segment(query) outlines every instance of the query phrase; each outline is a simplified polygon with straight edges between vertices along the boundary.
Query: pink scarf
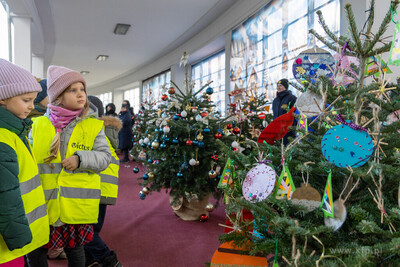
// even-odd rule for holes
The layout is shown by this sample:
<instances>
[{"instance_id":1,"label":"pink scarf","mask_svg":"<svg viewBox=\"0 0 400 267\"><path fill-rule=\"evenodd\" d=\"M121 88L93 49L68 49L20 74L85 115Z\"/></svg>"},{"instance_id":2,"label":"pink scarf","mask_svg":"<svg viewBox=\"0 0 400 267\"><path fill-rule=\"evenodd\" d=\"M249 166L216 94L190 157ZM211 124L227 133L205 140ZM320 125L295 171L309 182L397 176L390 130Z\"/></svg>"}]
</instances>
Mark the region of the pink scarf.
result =
<instances>
[{"instance_id":1,"label":"pink scarf","mask_svg":"<svg viewBox=\"0 0 400 267\"><path fill-rule=\"evenodd\" d=\"M50 111L50 118L52 125L58 129L62 129L66 127L68 124L82 113L82 110L73 111L63 108L59 106L55 106L50 104L46 105L49 107Z\"/></svg>"}]
</instances>

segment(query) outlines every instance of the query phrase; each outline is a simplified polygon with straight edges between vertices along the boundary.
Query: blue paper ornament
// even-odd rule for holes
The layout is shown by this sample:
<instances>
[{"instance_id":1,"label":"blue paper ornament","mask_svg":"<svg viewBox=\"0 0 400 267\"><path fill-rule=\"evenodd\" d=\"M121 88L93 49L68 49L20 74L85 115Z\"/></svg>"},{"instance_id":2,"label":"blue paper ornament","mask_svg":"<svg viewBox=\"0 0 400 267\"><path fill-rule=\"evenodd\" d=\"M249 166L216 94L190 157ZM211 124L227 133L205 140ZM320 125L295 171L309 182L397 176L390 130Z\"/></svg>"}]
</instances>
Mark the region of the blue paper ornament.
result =
<instances>
[{"instance_id":1,"label":"blue paper ornament","mask_svg":"<svg viewBox=\"0 0 400 267\"><path fill-rule=\"evenodd\" d=\"M349 166L353 168L359 167L365 164L371 156L373 152L373 142L371 137L365 131L352 128L351 125L355 125L350 121L345 121L348 125L344 124L335 126L326 132L322 139L321 145L321 149L326 159L337 166L345 168Z\"/></svg>"}]
</instances>

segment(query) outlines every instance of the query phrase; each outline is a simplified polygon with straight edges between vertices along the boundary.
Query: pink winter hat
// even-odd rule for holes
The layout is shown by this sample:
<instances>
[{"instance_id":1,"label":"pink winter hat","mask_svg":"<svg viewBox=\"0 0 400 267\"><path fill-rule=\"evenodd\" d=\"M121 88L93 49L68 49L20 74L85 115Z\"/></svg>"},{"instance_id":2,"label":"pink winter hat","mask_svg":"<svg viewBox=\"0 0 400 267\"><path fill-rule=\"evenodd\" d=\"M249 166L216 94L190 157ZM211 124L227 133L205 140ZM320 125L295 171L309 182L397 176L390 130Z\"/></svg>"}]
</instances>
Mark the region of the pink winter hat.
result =
<instances>
[{"instance_id":1,"label":"pink winter hat","mask_svg":"<svg viewBox=\"0 0 400 267\"><path fill-rule=\"evenodd\" d=\"M26 70L6 60L0 58L0 100L6 99L27 93L34 92L38 92L42 91L41 87L33 75Z\"/></svg>"},{"instance_id":2,"label":"pink winter hat","mask_svg":"<svg viewBox=\"0 0 400 267\"><path fill-rule=\"evenodd\" d=\"M78 72L65 67L52 65L47 69L47 85L48 91L47 91L49 98L51 104L58 98L58 96L62 94L64 90L72 84L78 82L82 82L86 90L86 84L85 80L82 75Z\"/></svg>"}]
</instances>

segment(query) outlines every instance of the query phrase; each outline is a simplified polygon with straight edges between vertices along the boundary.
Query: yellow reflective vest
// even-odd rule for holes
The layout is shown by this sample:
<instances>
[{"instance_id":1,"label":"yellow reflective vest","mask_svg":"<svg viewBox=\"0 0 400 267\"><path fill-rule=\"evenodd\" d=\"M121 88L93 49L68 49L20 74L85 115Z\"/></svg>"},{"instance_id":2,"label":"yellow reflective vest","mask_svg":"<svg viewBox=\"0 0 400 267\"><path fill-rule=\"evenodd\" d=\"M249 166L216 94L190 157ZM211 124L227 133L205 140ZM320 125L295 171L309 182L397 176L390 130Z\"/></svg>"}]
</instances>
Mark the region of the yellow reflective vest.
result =
<instances>
[{"instance_id":1,"label":"yellow reflective vest","mask_svg":"<svg viewBox=\"0 0 400 267\"><path fill-rule=\"evenodd\" d=\"M51 123L48 117L44 116L34 119L32 130L33 144L33 151L38 163L40 176L44 190L50 224L53 225L59 218L63 223L70 224L88 224L97 223L100 198L100 178L99 174L87 171L74 171L70 172L62 167L60 151L54 160L49 164L44 163L44 159L49 156L49 148L56 133L56 129ZM69 140L65 158L67 158L73 155L77 150L92 150L95 139L102 128L103 122L93 118L86 118L75 125Z\"/></svg>"},{"instance_id":2,"label":"yellow reflective vest","mask_svg":"<svg viewBox=\"0 0 400 267\"><path fill-rule=\"evenodd\" d=\"M119 159L107 136L106 138L111 151L112 159L111 164L105 170L100 173L101 181L101 197L100 204L115 205L117 200L118 192L118 185L119 163Z\"/></svg>"},{"instance_id":3,"label":"yellow reflective vest","mask_svg":"<svg viewBox=\"0 0 400 267\"><path fill-rule=\"evenodd\" d=\"M25 211L25 215L28 221L30 230L32 234L32 241L28 244L21 248L10 251L4 241L4 240L0 234L0 264L7 262L27 254L37 248L48 243L50 234L49 229L49 219L46 212L45 196L44 195L38 172L38 168L33 155L31 154L26 146L16 134L4 128L0 128L0 142L7 144L16 151L19 168L19 172L18 176L21 195Z\"/></svg>"}]
</instances>

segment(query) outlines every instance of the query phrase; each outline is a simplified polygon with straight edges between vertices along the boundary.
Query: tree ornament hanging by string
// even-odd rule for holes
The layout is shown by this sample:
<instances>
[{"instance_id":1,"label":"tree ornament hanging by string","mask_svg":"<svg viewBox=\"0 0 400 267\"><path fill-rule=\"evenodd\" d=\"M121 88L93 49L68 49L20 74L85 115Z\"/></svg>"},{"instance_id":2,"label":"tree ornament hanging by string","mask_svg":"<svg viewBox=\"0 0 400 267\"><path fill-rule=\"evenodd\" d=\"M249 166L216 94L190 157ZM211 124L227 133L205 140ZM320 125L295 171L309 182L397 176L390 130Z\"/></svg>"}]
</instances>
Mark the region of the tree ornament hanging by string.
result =
<instances>
[{"instance_id":1,"label":"tree ornament hanging by string","mask_svg":"<svg viewBox=\"0 0 400 267\"><path fill-rule=\"evenodd\" d=\"M257 166L252 168L247 174L242 186L243 195L245 199L251 202L259 202L265 199L273 192L276 180L276 173L272 167L268 165L270 161L264 160L263 161L259 161Z\"/></svg>"},{"instance_id":2,"label":"tree ornament hanging by string","mask_svg":"<svg viewBox=\"0 0 400 267\"><path fill-rule=\"evenodd\" d=\"M343 124L333 127L326 132L322 139L321 145L321 149L326 159L337 166L344 168L350 166L353 168L363 166L369 159L373 152L373 143L372 139L368 133L368 130L357 125L349 120L345 121L339 113L336 119Z\"/></svg>"}]
</instances>

